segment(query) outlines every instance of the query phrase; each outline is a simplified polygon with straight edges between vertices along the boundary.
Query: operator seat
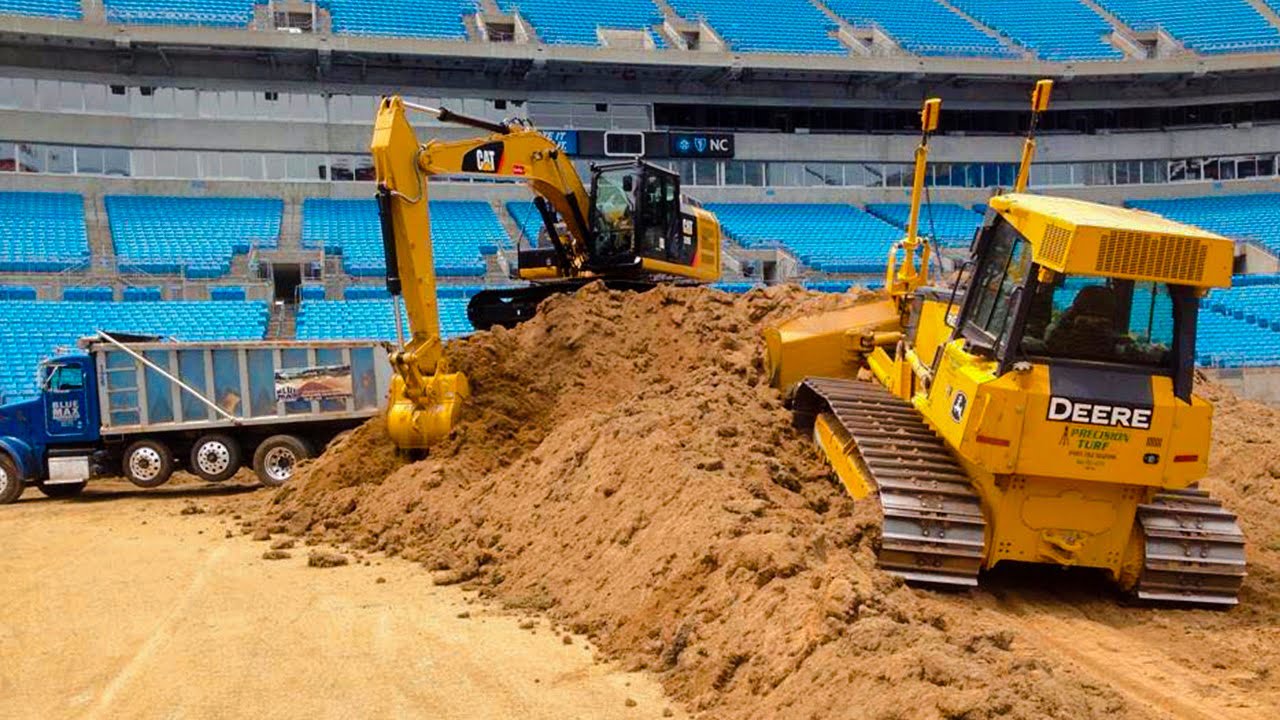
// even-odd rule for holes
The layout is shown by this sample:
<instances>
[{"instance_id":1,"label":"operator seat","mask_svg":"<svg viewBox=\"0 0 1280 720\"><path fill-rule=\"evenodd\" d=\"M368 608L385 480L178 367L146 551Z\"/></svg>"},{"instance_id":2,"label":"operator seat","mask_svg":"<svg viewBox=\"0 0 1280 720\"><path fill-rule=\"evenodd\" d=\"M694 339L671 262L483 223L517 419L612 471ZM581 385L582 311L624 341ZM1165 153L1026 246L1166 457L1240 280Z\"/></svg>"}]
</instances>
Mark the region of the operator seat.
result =
<instances>
[{"instance_id":1,"label":"operator seat","mask_svg":"<svg viewBox=\"0 0 1280 720\"><path fill-rule=\"evenodd\" d=\"M1045 341L1046 351L1053 356L1068 356L1089 359L1107 359L1113 357L1116 349L1115 322L1117 299L1113 289L1103 284L1081 288L1072 304L1049 330Z\"/></svg>"}]
</instances>

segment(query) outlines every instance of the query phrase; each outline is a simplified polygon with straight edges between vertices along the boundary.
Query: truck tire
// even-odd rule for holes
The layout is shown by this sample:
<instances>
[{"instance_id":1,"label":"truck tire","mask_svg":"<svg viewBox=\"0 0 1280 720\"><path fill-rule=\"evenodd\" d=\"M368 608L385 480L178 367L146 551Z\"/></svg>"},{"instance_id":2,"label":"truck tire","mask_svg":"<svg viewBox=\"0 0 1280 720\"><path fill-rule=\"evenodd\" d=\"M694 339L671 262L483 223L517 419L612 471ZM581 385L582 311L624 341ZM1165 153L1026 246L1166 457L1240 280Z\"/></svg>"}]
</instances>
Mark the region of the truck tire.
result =
<instances>
[{"instance_id":1,"label":"truck tire","mask_svg":"<svg viewBox=\"0 0 1280 720\"><path fill-rule=\"evenodd\" d=\"M303 439L290 435L274 435L261 442L254 455L254 470L261 482L268 487L280 487L292 478L298 463L313 456L309 446Z\"/></svg>"},{"instance_id":2,"label":"truck tire","mask_svg":"<svg viewBox=\"0 0 1280 720\"><path fill-rule=\"evenodd\" d=\"M171 478L174 468L173 454L165 443L151 439L144 439L131 444L125 451L122 464L125 477L136 486L143 488L155 488L164 484Z\"/></svg>"},{"instance_id":3,"label":"truck tire","mask_svg":"<svg viewBox=\"0 0 1280 720\"><path fill-rule=\"evenodd\" d=\"M0 505L14 502L22 495L24 484L16 465L7 455L0 453Z\"/></svg>"},{"instance_id":4,"label":"truck tire","mask_svg":"<svg viewBox=\"0 0 1280 720\"><path fill-rule=\"evenodd\" d=\"M189 460L188 469L195 475L208 482L222 482L233 476L238 470L241 464L240 444L233 438L224 434L213 433L202 436L192 445Z\"/></svg>"},{"instance_id":5,"label":"truck tire","mask_svg":"<svg viewBox=\"0 0 1280 720\"><path fill-rule=\"evenodd\" d=\"M37 484L38 490L47 497L51 499L63 499L78 496L85 488L87 483L82 481L75 483L65 483L53 484L41 483Z\"/></svg>"}]
</instances>

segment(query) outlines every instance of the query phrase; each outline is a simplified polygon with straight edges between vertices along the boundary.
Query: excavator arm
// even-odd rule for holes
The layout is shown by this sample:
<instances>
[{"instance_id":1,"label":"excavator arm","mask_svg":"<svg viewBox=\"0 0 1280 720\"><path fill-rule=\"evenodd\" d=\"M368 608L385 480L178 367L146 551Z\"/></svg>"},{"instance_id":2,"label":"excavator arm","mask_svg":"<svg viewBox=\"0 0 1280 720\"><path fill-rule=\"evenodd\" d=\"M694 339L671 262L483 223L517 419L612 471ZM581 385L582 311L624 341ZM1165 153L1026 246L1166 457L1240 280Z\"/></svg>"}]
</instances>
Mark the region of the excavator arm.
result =
<instances>
[{"instance_id":1,"label":"excavator arm","mask_svg":"<svg viewBox=\"0 0 1280 720\"><path fill-rule=\"evenodd\" d=\"M393 371L388 408L388 431L394 443L402 449L423 449L447 435L456 423L470 388L465 374L450 372L440 332L427 195L427 174L420 165L420 145L406 117L401 98L383 98L377 115L371 148L375 170L382 235L387 261L387 286L393 298L402 296L409 323L410 338L404 339L397 309L397 327L401 348L390 356Z\"/></svg>"}]
</instances>

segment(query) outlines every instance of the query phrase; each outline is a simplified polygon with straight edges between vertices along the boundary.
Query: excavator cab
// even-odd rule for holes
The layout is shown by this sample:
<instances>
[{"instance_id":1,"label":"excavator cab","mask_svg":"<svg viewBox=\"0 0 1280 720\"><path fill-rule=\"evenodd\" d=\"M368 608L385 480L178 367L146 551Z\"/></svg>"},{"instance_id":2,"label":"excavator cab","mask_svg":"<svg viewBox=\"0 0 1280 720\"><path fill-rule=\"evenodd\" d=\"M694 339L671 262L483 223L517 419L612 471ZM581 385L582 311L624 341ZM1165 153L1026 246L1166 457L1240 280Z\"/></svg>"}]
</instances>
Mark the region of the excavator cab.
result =
<instances>
[{"instance_id":1,"label":"excavator cab","mask_svg":"<svg viewBox=\"0 0 1280 720\"><path fill-rule=\"evenodd\" d=\"M643 258L687 264L691 263L695 244L692 238L682 238L680 231L681 210L679 177L676 173L642 161L592 166L590 223L594 238L592 269L600 271L639 266Z\"/></svg>"}]
</instances>

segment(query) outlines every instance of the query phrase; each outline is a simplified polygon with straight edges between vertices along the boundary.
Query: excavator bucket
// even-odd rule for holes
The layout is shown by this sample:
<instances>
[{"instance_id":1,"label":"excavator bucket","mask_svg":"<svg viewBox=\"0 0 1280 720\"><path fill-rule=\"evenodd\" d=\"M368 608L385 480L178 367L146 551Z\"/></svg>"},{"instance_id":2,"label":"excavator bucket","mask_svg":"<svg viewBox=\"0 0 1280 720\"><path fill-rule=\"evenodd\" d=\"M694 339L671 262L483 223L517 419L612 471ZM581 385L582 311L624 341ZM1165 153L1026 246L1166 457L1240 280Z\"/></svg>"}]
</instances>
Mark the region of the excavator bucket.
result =
<instances>
[{"instance_id":1,"label":"excavator bucket","mask_svg":"<svg viewBox=\"0 0 1280 720\"><path fill-rule=\"evenodd\" d=\"M463 373L436 373L427 380L422 397L412 398L406 391L406 383L400 375L394 375L391 381L387 423L388 432L393 442L401 449L426 449L432 444L446 437L457 424L463 407L470 394L469 382Z\"/></svg>"},{"instance_id":2,"label":"excavator bucket","mask_svg":"<svg viewBox=\"0 0 1280 720\"><path fill-rule=\"evenodd\" d=\"M901 330L901 320L897 303L883 292L853 300L850 305L825 312L800 316L765 330L766 356L766 371L772 385L786 392L807 376L852 378L861 363L856 361L858 355L869 350L877 333L889 333Z\"/></svg>"}]
</instances>

